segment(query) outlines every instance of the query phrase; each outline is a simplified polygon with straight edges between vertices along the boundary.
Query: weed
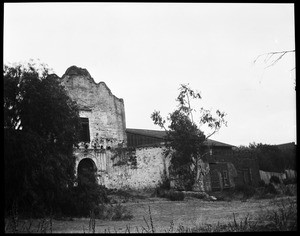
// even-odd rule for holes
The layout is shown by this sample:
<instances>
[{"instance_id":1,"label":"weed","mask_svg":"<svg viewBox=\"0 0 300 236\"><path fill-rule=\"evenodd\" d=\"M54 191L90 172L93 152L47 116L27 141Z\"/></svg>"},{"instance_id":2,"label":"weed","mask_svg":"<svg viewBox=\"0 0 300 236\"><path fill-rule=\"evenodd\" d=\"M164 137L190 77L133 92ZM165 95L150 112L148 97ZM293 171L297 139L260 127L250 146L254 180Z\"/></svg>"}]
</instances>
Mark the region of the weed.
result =
<instances>
[{"instance_id":1,"label":"weed","mask_svg":"<svg viewBox=\"0 0 300 236\"><path fill-rule=\"evenodd\" d=\"M179 225L177 229L177 232L182 233L187 233L208 232L244 232L255 231L255 228L257 223L249 220L250 218L248 214L243 220L242 220L238 223L236 219L234 212L233 215L233 222L231 222L227 224L220 224L219 222L216 224L203 224L195 227L189 228L191 227L184 227L183 225Z\"/></svg>"},{"instance_id":2,"label":"weed","mask_svg":"<svg viewBox=\"0 0 300 236\"><path fill-rule=\"evenodd\" d=\"M89 232L95 233L95 216L94 211L90 211L90 215L89 226Z\"/></svg>"},{"instance_id":3,"label":"weed","mask_svg":"<svg viewBox=\"0 0 300 236\"><path fill-rule=\"evenodd\" d=\"M282 198L279 202L275 200L270 203L276 207L276 208L271 211L267 211L267 214L263 217L270 222L268 226L272 229L279 231L293 231L297 230L297 202L292 199L288 198L287 200L283 199Z\"/></svg>"},{"instance_id":4,"label":"weed","mask_svg":"<svg viewBox=\"0 0 300 236\"><path fill-rule=\"evenodd\" d=\"M168 231L166 230L165 229L165 233L173 233L174 228L174 224L173 219L170 223L170 226Z\"/></svg>"},{"instance_id":5,"label":"weed","mask_svg":"<svg viewBox=\"0 0 300 236\"><path fill-rule=\"evenodd\" d=\"M151 229L152 233L155 233L155 231L153 223L152 216L150 208L150 206L148 206L149 208L149 214L151 226Z\"/></svg>"}]
</instances>

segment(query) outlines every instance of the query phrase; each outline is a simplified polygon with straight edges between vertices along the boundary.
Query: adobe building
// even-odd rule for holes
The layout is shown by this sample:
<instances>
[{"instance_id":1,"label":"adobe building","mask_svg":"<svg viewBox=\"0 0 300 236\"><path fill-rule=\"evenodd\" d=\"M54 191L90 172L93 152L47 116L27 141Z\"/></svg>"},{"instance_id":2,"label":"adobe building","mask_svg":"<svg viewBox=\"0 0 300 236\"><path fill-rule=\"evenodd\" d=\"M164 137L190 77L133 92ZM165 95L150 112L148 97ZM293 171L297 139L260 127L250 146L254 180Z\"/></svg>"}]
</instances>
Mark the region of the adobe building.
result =
<instances>
[{"instance_id":1,"label":"adobe building","mask_svg":"<svg viewBox=\"0 0 300 236\"><path fill-rule=\"evenodd\" d=\"M134 189L153 188L157 186L162 182L165 177L170 178L169 172L170 160L163 155L164 140L165 132L163 131L136 129L127 129L126 126L124 102L122 98L117 98L111 91L104 82L96 83L87 70L72 65L61 78L62 82L71 98L79 105L80 114L82 125L81 141L78 146L74 150L74 154L76 158L76 175L81 173L82 170L87 168L96 173L98 183L104 185L108 188L127 189ZM204 191L220 190L234 187L237 183L241 184L243 183L256 185L258 181L256 177L258 170L258 166L254 165L255 161L244 162L239 160L231 155L234 146L212 140L205 141L209 151L207 159L202 164L206 166L208 170L208 174L204 178L204 186L200 186L198 191Z\"/></svg>"}]
</instances>

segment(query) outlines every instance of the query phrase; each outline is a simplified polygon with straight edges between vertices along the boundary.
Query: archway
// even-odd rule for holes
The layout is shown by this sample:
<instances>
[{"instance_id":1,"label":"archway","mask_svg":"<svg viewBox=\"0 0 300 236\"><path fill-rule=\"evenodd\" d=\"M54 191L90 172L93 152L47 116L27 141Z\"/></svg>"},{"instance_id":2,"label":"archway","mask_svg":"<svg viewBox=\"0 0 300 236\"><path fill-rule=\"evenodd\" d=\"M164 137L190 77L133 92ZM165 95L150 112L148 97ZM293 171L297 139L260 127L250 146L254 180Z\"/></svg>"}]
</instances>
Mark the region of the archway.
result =
<instances>
[{"instance_id":1,"label":"archway","mask_svg":"<svg viewBox=\"0 0 300 236\"><path fill-rule=\"evenodd\" d=\"M89 158L83 158L79 163L77 169L78 184L81 185L93 184L97 182L96 178L97 168L93 160Z\"/></svg>"}]
</instances>

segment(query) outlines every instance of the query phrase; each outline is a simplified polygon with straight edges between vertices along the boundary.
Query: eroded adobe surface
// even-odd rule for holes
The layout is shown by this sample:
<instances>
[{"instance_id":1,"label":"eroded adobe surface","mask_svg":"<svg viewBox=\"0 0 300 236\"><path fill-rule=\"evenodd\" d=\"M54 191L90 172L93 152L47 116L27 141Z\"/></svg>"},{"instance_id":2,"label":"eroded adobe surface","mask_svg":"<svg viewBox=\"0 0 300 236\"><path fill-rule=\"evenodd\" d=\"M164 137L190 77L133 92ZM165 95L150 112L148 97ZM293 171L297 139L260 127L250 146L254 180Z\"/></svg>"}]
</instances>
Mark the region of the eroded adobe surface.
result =
<instances>
[{"instance_id":1,"label":"eroded adobe surface","mask_svg":"<svg viewBox=\"0 0 300 236\"><path fill-rule=\"evenodd\" d=\"M104 82L96 83L87 70L74 66L70 66L62 77L62 83L66 88L71 98L77 102L80 108L80 117L84 117L89 119L90 135L91 143L90 141L90 146L94 144L99 146L108 147L115 147L119 145L126 146L126 135L125 131L126 127L125 118L124 103L123 99L117 98L110 90Z\"/></svg>"}]
</instances>

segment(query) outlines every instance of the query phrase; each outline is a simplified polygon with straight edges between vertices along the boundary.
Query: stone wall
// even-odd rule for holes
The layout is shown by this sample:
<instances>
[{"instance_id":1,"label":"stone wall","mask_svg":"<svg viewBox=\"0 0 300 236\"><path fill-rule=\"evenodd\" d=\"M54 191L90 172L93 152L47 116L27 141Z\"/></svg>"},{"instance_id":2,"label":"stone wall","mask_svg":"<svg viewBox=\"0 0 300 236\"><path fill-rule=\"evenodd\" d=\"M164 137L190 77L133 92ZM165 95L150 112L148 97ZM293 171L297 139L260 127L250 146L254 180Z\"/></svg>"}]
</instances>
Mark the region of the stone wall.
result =
<instances>
[{"instance_id":1,"label":"stone wall","mask_svg":"<svg viewBox=\"0 0 300 236\"><path fill-rule=\"evenodd\" d=\"M164 156L162 152L162 148L158 147L150 147L146 148L137 148L135 152L136 162L136 166L125 164L113 167L108 174L106 181L106 186L110 188L122 188L124 189L129 188L134 189L153 188L159 185L163 179L164 175L168 175L168 168L169 163ZM114 160L115 163L118 160Z\"/></svg>"},{"instance_id":2,"label":"stone wall","mask_svg":"<svg viewBox=\"0 0 300 236\"><path fill-rule=\"evenodd\" d=\"M168 176L169 160L164 157L162 147L146 147L134 149L133 153L136 159L136 165L132 165L129 161L128 155L120 155L112 150L82 149L73 150L76 157L76 171L80 162L80 161L86 158L90 158L93 161L97 168L97 173L98 183L104 185L108 188L125 189L135 189L154 188L161 183L165 175ZM125 162L120 159L125 158Z\"/></svg>"},{"instance_id":3,"label":"stone wall","mask_svg":"<svg viewBox=\"0 0 300 236\"><path fill-rule=\"evenodd\" d=\"M125 119L124 100L116 97L110 90L104 82L96 83L87 70L73 66L68 69L62 77L62 84L64 85L70 96L79 105L80 111L80 117L84 117L89 119L90 135L91 142L97 138L99 142L105 149L107 146L114 147L121 145L126 146L126 135L125 131L126 127Z\"/></svg>"}]
</instances>

